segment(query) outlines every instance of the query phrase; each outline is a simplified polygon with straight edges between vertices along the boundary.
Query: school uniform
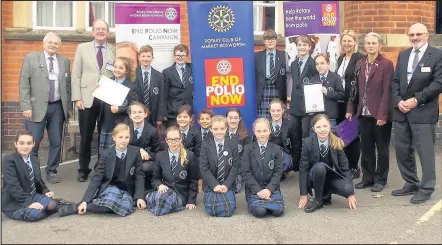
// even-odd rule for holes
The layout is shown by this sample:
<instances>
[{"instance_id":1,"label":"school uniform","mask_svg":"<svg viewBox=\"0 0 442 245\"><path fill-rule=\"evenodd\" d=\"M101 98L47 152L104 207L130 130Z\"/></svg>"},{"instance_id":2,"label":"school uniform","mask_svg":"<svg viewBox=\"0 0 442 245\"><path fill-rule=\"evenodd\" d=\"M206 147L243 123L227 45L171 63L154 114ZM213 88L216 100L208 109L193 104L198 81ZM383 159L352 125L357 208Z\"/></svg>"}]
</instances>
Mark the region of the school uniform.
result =
<instances>
[{"instance_id":1,"label":"school uniform","mask_svg":"<svg viewBox=\"0 0 442 245\"><path fill-rule=\"evenodd\" d=\"M296 142L296 136L295 134L293 120L284 119L277 123L271 120L271 135L270 133L269 141L277 145L281 148L283 155L283 167L284 173L286 173L293 168L293 161L292 159L295 153L295 149L294 145Z\"/></svg>"},{"instance_id":2,"label":"school uniform","mask_svg":"<svg viewBox=\"0 0 442 245\"><path fill-rule=\"evenodd\" d=\"M300 188L300 195L306 195L310 192L311 194L311 188L315 189L315 202L310 202L306 209L312 208L314 204L316 208L321 208L324 202L330 202L332 192L346 198L354 193L352 178L351 172L348 167L348 161L344 151L334 149L329 146L329 140L320 143L316 134L305 139L301 158L299 184Z\"/></svg>"},{"instance_id":3,"label":"school uniform","mask_svg":"<svg viewBox=\"0 0 442 245\"><path fill-rule=\"evenodd\" d=\"M237 146L238 150L239 157L241 158L244 150L244 147L249 144L253 142L253 137L248 134L248 131L246 135L242 140L240 137L238 129L234 132L229 129L228 129L226 134L225 139L229 141L232 146ZM239 193L242 189L243 183L244 182L242 177L240 173L238 173L237 178L235 184L235 193Z\"/></svg>"},{"instance_id":4,"label":"school uniform","mask_svg":"<svg viewBox=\"0 0 442 245\"><path fill-rule=\"evenodd\" d=\"M87 211L93 212L99 209L115 213L121 216L127 216L134 212L134 200L143 199L144 189L144 174L141 168L141 156L138 147L129 145L124 152L120 152L114 147L109 148L100 155L100 158L90 182L84 195L82 201L88 203ZM97 208L97 206L102 208Z\"/></svg>"},{"instance_id":5,"label":"school uniform","mask_svg":"<svg viewBox=\"0 0 442 245\"><path fill-rule=\"evenodd\" d=\"M192 68L191 63L186 63L183 65L175 64L163 70L163 73L165 81L164 87L167 110L166 114L167 118L167 127L173 125L177 125L176 120L177 111L179 107L185 104L190 105L193 109L193 87Z\"/></svg>"},{"instance_id":6,"label":"school uniform","mask_svg":"<svg viewBox=\"0 0 442 245\"><path fill-rule=\"evenodd\" d=\"M241 172L245 182L245 193L249 212L256 217L262 218L268 213L274 216L281 216L284 212L284 201L280 189L280 180L283 172L282 153L280 147L270 142L262 145L257 142L254 142L245 146L243 155L241 159ZM265 200L258 197L257 193L264 189L268 189L271 193L270 200Z\"/></svg>"},{"instance_id":7,"label":"school uniform","mask_svg":"<svg viewBox=\"0 0 442 245\"><path fill-rule=\"evenodd\" d=\"M1 206L2 212L8 217L15 220L29 221L29 222L43 219L56 212L47 210L48 205L53 199L45 196L45 193L50 192L43 180L41 178L40 165L38 158L31 154L26 160L17 152L4 156L3 161L3 182ZM31 209L27 207L35 202L39 203L44 207L41 209Z\"/></svg>"},{"instance_id":8,"label":"school uniform","mask_svg":"<svg viewBox=\"0 0 442 245\"><path fill-rule=\"evenodd\" d=\"M164 85L165 83L164 75L162 73L151 67L150 66L148 70L144 70L141 66L136 69L136 78L135 80L137 96L138 101L142 102L150 111L150 115L148 120L152 125L156 127L156 121L163 121L164 117L166 114L166 105Z\"/></svg>"},{"instance_id":9,"label":"school uniform","mask_svg":"<svg viewBox=\"0 0 442 245\"><path fill-rule=\"evenodd\" d=\"M224 139L221 143L213 139L204 141L206 142L202 147L199 160L199 166L203 182L203 190L205 193L204 200L205 210L210 216L223 217L229 217L233 215L236 209L236 202L235 193L233 189L235 186L235 182L238 174L239 160L237 145L230 145L231 142ZM225 185L229 190L225 193L214 192L213 189L218 185Z\"/></svg>"},{"instance_id":10,"label":"school uniform","mask_svg":"<svg viewBox=\"0 0 442 245\"><path fill-rule=\"evenodd\" d=\"M114 114L111 110L111 105L103 102L101 105L99 115L99 121L101 126L100 130L99 143L99 155L101 155L103 151L111 146L114 142L112 138L112 132L115 126L120 123L126 123L129 117L127 113L128 107L132 102L137 100L135 86L127 76L124 80L116 80L113 78L115 81L129 88L130 90L124 101L122 105L118 107L118 112Z\"/></svg>"},{"instance_id":11,"label":"school uniform","mask_svg":"<svg viewBox=\"0 0 442 245\"><path fill-rule=\"evenodd\" d=\"M213 134L210 129L211 128L204 129L206 128L199 127L201 128L195 128L198 130L198 134L202 141L202 142L206 140L207 139L213 139Z\"/></svg>"},{"instance_id":12,"label":"school uniform","mask_svg":"<svg viewBox=\"0 0 442 245\"><path fill-rule=\"evenodd\" d=\"M196 204L196 199L198 191L198 169L195 164L195 156L193 152L187 150L187 156L182 165L181 162L181 158L178 153L173 154L167 150L158 153L155 159L152 184L156 190L162 184L168 187L170 189L165 193L160 193L157 191L148 193L146 197L147 203L147 210L158 216L164 215L170 213L184 210L187 204Z\"/></svg>"}]
</instances>

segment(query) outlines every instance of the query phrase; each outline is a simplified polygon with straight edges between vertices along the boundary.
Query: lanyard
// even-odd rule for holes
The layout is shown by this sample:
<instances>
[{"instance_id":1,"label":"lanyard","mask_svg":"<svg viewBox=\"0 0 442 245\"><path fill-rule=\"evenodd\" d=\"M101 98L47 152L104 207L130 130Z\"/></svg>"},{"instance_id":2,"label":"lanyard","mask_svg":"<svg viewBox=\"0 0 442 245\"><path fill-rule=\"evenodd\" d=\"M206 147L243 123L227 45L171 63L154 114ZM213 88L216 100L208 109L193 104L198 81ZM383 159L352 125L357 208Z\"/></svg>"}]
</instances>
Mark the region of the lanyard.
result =
<instances>
[{"instance_id":1,"label":"lanyard","mask_svg":"<svg viewBox=\"0 0 442 245\"><path fill-rule=\"evenodd\" d=\"M366 79L365 80L367 84L368 80L368 79L371 71L374 64L375 63L371 64L371 66L368 65L369 61L368 63L368 58L366 64L365 77Z\"/></svg>"}]
</instances>

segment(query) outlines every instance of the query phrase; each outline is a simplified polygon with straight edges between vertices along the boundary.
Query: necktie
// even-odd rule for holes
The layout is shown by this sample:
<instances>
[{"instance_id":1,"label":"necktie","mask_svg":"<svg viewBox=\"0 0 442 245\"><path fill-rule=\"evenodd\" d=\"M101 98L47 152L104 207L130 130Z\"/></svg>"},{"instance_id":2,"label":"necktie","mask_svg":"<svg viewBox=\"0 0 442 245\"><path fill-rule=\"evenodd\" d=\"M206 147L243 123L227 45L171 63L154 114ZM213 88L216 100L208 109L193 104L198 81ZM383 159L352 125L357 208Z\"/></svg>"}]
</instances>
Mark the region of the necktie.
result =
<instances>
[{"instance_id":1,"label":"necktie","mask_svg":"<svg viewBox=\"0 0 442 245\"><path fill-rule=\"evenodd\" d=\"M149 73L150 72L145 71L144 73L143 86L144 86L143 91L143 95L144 103L146 106L146 107L150 109L150 93L149 88L150 86L148 77Z\"/></svg>"},{"instance_id":2,"label":"necktie","mask_svg":"<svg viewBox=\"0 0 442 245\"><path fill-rule=\"evenodd\" d=\"M49 102L53 102L54 101L55 93L55 81L53 80L48 80L50 81L49 92ZM50 62L49 69L49 73L54 73L53 57L50 57L48 58Z\"/></svg>"},{"instance_id":3,"label":"necktie","mask_svg":"<svg viewBox=\"0 0 442 245\"><path fill-rule=\"evenodd\" d=\"M202 130L205 131L203 133L202 140L205 140L207 136L208 132L207 128L206 130Z\"/></svg>"},{"instance_id":4,"label":"necktie","mask_svg":"<svg viewBox=\"0 0 442 245\"><path fill-rule=\"evenodd\" d=\"M124 160L125 156L125 153L123 153L122 152L121 157L121 158L119 159Z\"/></svg>"},{"instance_id":5,"label":"necktie","mask_svg":"<svg viewBox=\"0 0 442 245\"><path fill-rule=\"evenodd\" d=\"M221 153L223 149L223 145L222 144L218 144L218 165L217 178L218 182L220 182L224 181L225 173L225 162L223 158L223 154Z\"/></svg>"},{"instance_id":6,"label":"necktie","mask_svg":"<svg viewBox=\"0 0 442 245\"><path fill-rule=\"evenodd\" d=\"M101 70L103 65L103 57L102 50L103 46L98 46L97 58L98 66L99 70Z\"/></svg>"},{"instance_id":7,"label":"necktie","mask_svg":"<svg viewBox=\"0 0 442 245\"><path fill-rule=\"evenodd\" d=\"M34 178L34 174L33 169L29 166L31 165L30 161L27 161L26 164L27 164L27 168L29 176L31 183L31 190L30 195L34 195L36 192L36 190Z\"/></svg>"},{"instance_id":8,"label":"necktie","mask_svg":"<svg viewBox=\"0 0 442 245\"><path fill-rule=\"evenodd\" d=\"M138 138L139 133L137 129L135 129L134 132L135 138L138 139L139 137Z\"/></svg>"},{"instance_id":9,"label":"necktie","mask_svg":"<svg viewBox=\"0 0 442 245\"><path fill-rule=\"evenodd\" d=\"M235 136L235 134L234 133L230 133L230 139L234 138Z\"/></svg>"},{"instance_id":10,"label":"necktie","mask_svg":"<svg viewBox=\"0 0 442 245\"><path fill-rule=\"evenodd\" d=\"M413 72L415 70L417 65L418 65L419 61L419 52L420 52L418 49L414 51L415 53L415 54L412 64L412 68Z\"/></svg>"},{"instance_id":11,"label":"necktie","mask_svg":"<svg viewBox=\"0 0 442 245\"><path fill-rule=\"evenodd\" d=\"M270 55L270 77L269 77L271 81L273 81L275 76L275 71L274 58L274 54L272 53L268 54Z\"/></svg>"},{"instance_id":12,"label":"necktie","mask_svg":"<svg viewBox=\"0 0 442 245\"><path fill-rule=\"evenodd\" d=\"M172 175L175 176L175 172L177 167L177 160L175 155L173 155L171 161Z\"/></svg>"},{"instance_id":13,"label":"necktie","mask_svg":"<svg viewBox=\"0 0 442 245\"><path fill-rule=\"evenodd\" d=\"M277 125L276 124L275 129L274 135L277 136L280 134L280 127L281 126Z\"/></svg>"},{"instance_id":14,"label":"necktie","mask_svg":"<svg viewBox=\"0 0 442 245\"><path fill-rule=\"evenodd\" d=\"M325 76L321 76L320 78L321 82L325 82L326 81L326 77Z\"/></svg>"},{"instance_id":15,"label":"necktie","mask_svg":"<svg viewBox=\"0 0 442 245\"><path fill-rule=\"evenodd\" d=\"M261 160L265 159L264 158L265 152L265 146L261 146L260 148Z\"/></svg>"},{"instance_id":16,"label":"necktie","mask_svg":"<svg viewBox=\"0 0 442 245\"><path fill-rule=\"evenodd\" d=\"M186 71L184 67L181 68L182 76L182 82L184 86L185 88L187 84L187 76Z\"/></svg>"},{"instance_id":17,"label":"necktie","mask_svg":"<svg viewBox=\"0 0 442 245\"><path fill-rule=\"evenodd\" d=\"M298 78L302 77L301 76L301 72L302 73L301 67L303 63L303 61L301 60L299 60L298 65Z\"/></svg>"},{"instance_id":18,"label":"necktie","mask_svg":"<svg viewBox=\"0 0 442 245\"><path fill-rule=\"evenodd\" d=\"M327 150L328 148L323 144L321 144L320 147L320 153L322 157L325 157L326 153L327 155Z\"/></svg>"},{"instance_id":19,"label":"necktie","mask_svg":"<svg viewBox=\"0 0 442 245\"><path fill-rule=\"evenodd\" d=\"M184 143L186 136L186 135L183 131L182 133L182 142Z\"/></svg>"}]
</instances>

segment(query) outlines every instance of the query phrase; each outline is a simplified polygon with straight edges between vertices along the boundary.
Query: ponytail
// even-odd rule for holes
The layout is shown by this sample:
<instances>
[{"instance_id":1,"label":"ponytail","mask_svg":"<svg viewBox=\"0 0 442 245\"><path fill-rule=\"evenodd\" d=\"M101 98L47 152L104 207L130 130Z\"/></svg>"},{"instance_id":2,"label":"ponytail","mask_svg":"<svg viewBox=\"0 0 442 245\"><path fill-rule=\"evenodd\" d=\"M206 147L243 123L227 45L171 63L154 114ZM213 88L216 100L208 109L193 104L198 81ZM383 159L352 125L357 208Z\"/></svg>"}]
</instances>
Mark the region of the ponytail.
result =
<instances>
[{"instance_id":1,"label":"ponytail","mask_svg":"<svg viewBox=\"0 0 442 245\"><path fill-rule=\"evenodd\" d=\"M329 136L330 144L329 144L331 148L335 149L340 151L344 149L344 144L343 140L334 134L330 131Z\"/></svg>"},{"instance_id":2,"label":"ponytail","mask_svg":"<svg viewBox=\"0 0 442 245\"><path fill-rule=\"evenodd\" d=\"M180 163L183 168L184 166L184 162L186 161L187 157L187 152L185 148L183 147L185 146L181 146L180 153L179 151L180 157Z\"/></svg>"}]
</instances>

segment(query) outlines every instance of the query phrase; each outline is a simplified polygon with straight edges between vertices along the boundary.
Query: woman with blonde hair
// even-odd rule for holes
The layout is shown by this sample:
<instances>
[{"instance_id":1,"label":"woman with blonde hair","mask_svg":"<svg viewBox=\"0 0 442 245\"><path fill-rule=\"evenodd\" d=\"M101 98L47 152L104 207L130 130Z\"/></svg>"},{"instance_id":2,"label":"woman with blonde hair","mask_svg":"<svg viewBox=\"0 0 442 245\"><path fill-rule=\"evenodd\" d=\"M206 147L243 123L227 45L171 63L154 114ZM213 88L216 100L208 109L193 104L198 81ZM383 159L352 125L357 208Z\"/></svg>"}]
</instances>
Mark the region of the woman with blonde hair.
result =
<instances>
[{"instance_id":1,"label":"woman with blonde hair","mask_svg":"<svg viewBox=\"0 0 442 245\"><path fill-rule=\"evenodd\" d=\"M312 121L313 127L315 134L305 139L301 155L299 183L300 191L300 199L298 208L304 208L305 212L309 213L321 208L325 205L331 205L331 194L333 193L347 198L348 205L352 209L356 208L356 197L355 199L351 173L348 167L348 161L343 150L344 144L343 140L332 133L330 119L324 114L317 114ZM306 194L311 193L311 187L315 190L315 199L309 202Z\"/></svg>"}]
</instances>

